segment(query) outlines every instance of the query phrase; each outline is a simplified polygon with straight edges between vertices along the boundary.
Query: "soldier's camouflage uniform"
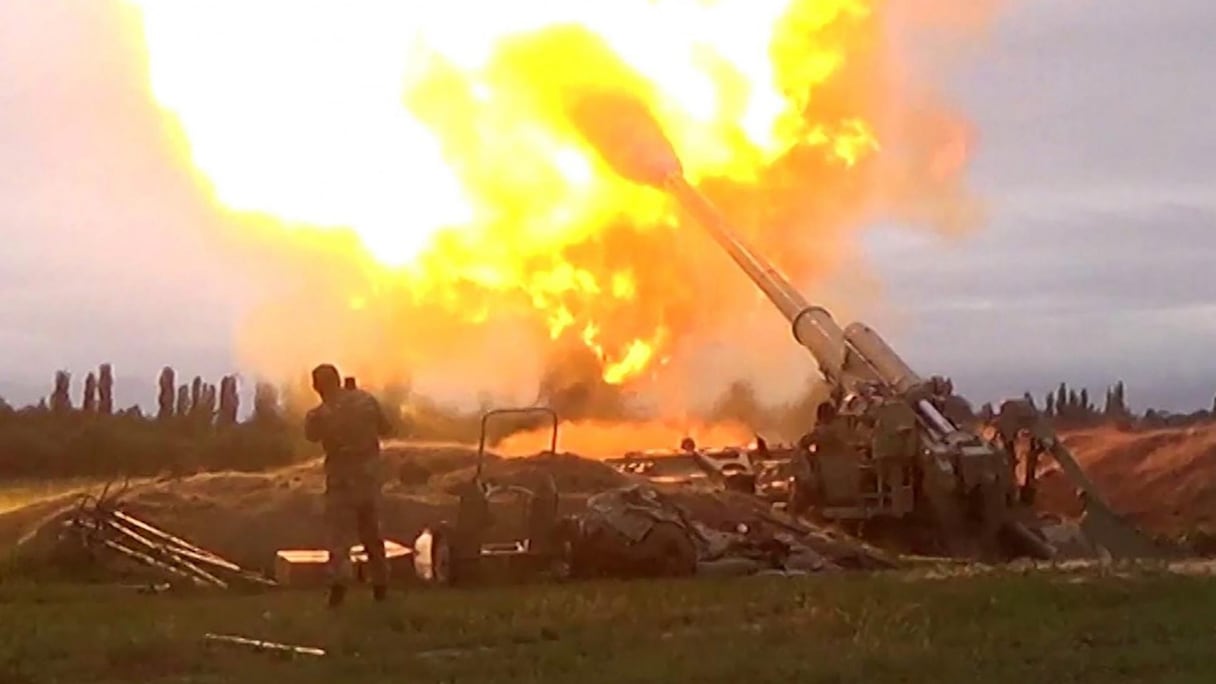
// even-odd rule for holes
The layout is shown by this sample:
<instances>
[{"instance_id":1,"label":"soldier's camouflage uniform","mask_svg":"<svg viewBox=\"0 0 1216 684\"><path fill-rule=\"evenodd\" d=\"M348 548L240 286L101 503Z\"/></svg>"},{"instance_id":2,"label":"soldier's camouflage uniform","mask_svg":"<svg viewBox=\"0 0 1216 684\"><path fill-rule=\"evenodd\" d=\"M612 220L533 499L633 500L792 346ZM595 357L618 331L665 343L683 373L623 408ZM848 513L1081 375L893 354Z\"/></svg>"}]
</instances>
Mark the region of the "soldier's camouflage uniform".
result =
<instances>
[{"instance_id":1,"label":"soldier's camouflage uniform","mask_svg":"<svg viewBox=\"0 0 1216 684\"><path fill-rule=\"evenodd\" d=\"M378 402L373 396L362 390L342 389L334 396L309 412L305 424L306 437L311 441L320 443L325 451L325 514L327 530L328 570L333 584L343 584L349 581L351 574L349 538L352 526L368 555L368 579L376 586L384 586L388 580L384 544L380 529L380 437L389 434L389 426Z\"/></svg>"}]
</instances>

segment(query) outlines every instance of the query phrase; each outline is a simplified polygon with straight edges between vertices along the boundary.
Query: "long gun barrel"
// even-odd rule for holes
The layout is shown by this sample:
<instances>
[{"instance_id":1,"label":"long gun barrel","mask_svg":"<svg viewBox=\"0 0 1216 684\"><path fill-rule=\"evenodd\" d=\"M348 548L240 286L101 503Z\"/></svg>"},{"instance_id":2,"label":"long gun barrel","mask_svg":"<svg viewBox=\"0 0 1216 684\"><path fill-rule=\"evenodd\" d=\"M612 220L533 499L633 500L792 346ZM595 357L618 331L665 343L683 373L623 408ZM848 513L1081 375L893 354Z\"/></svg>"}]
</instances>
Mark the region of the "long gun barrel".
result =
<instances>
[{"instance_id":1,"label":"long gun barrel","mask_svg":"<svg viewBox=\"0 0 1216 684\"><path fill-rule=\"evenodd\" d=\"M742 241L717 208L679 174L670 174L662 185L710 235L761 290L791 324L794 338L812 353L826 379L835 384L848 385L853 378L882 382L900 393L921 384L922 380L873 330L863 324L853 323L843 330L825 308L811 305L780 272L759 257ZM955 429L934 409L925 417L939 432L948 433Z\"/></svg>"},{"instance_id":2,"label":"long gun barrel","mask_svg":"<svg viewBox=\"0 0 1216 684\"><path fill-rule=\"evenodd\" d=\"M749 249L710 201L687 182L677 153L644 102L624 94L606 91L582 93L568 104L569 119L607 163L624 178L665 191L678 201L765 294L790 323L795 339L811 352L825 378L834 385L848 387L856 379L881 382L901 393L922 384L922 380L874 331L863 325L854 324L843 330L825 309L810 305L785 277ZM948 435L953 429L935 410L926 418L933 427Z\"/></svg>"},{"instance_id":3,"label":"long gun barrel","mask_svg":"<svg viewBox=\"0 0 1216 684\"><path fill-rule=\"evenodd\" d=\"M852 323L842 330L826 309L811 305L780 272L752 252L712 204L679 174L672 173L661 184L709 234L764 293L791 324L795 339L812 353L826 379L833 384L847 387L855 381L878 381L898 393L905 393L923 384L922 380L875 331L862 323ZM1089 498L1088 514L1083 524L1086 533L1114 554L1132 557L1154 556L1152 545L1111 511L1068 451L1039 417L1032 424L1040 440L1073 481ZM992 459L996 454L988 443L956 426L929 401L921 398L912 403L925 432L932 452L942 470L955 469L946 454L957 449L963 460ZM958 514L949 512L953 505L949 500L939 498L934 504L943 520L955 519ZM1006 527L1032 544L1041 545L1039 540L1016 521Z\"/></svg>"},{"instance_id":4,"label":"long gun barrel","mask_svg":"<svg viewBox=\"0 0 1216 684\"><path fill-rule=\"evenodd\" d=\"M720 212L679 174L667 178L666 189L703 227L765 294L791 324L795 339L810 351L819 364L822 372L829 381L840 382L845 360L846 345L844 332L828 312L820 307L811 306L786 278L770 265L756 257L736 236Z\"/></svg>"}]
</instances>

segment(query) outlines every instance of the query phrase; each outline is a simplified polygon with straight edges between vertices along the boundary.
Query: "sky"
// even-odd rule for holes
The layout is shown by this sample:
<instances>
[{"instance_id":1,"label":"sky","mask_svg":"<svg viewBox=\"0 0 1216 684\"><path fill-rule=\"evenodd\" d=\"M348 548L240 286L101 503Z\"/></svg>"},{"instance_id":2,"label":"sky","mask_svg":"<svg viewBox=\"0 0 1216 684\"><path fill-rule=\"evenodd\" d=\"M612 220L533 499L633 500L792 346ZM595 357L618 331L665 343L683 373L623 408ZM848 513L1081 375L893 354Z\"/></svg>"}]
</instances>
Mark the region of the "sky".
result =
<instances>
[{"instance_id":1,"label":"sky","mask_svg":"<svg viewBox=\"0 0 1216 684\"><path fill-rule=\"evenodd\" d=\"M1216 4L1208 0L1136 0L1012 0L993 31L950 75L949 88L979 132L969 180L988 210L983 227L952 239L876 225L863 236L867 266L882 281L885 313L872 323L921 372L951 375L960 391L977 403L1032 391L1038 396L1063 379L1098 393L1116 379L1126 380L1132 405L1182 410L1210 406L1216 381L1216 281L1202 274L1216 259L1216 145L1216 95L1209 72L1216 59ZM158 369L170 363L184 376L214 377L238 370L231 343L239 320L252 304L248 293L291 274L259 273L256 252L233 250L217 227L223 219L199 197L196 179L176 160L177 139L146 96L139 41L117 0L8 0L0 5L0 331L0 395L17 404L46 395L54 369L67 368L79 377L104 360L116 365L120 404L150 401Z\"/></svg>"},{"instance_id":2,"label":"sky","mask_svg":"<svg viewBox=\"0 0 1216 684\"><path fill-rule=\"evenodd\" d=\"M992 398L1030 388L1037 396L1060 379L1102 390L1117 378L1126 380L1130 402L1182 411L1211 406L1216 380L1216 279L1204 274L1216 260L1216 93L1211 87L1210 67L1216 62L1216 3L1198 0L1014 3L987 44L954 79L955 91L981 133L971 181L988 205L988 224L961 241L949 243L896 231L876 231L867 236L869 251L902 319L887 335L917 369L951 375L965 394Z\"/></svg>"}]
</instances>

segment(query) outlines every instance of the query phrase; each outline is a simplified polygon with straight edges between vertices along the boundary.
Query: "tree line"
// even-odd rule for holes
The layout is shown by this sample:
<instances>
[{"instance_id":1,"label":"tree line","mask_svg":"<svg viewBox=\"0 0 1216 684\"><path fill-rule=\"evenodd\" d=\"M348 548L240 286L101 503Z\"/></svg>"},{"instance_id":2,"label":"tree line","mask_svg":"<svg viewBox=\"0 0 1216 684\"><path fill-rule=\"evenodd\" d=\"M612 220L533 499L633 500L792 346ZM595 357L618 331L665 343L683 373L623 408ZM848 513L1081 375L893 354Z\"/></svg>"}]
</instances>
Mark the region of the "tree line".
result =
<instances>
[{"instance_id":1,"label":"tree line","mask_svg":"<svg viewBox=\"0 0 1216 684\"><path fill-rule=\"evenodd\" d=\"M1126 429L1144 429L1187 426L1208 422L1216 419L1216 397L1212 407L1181 414L1150 408L1138 414L1129 407L1125 383L1121 380L1106 388L1104 398L1100 404L1093 400L1088 389L1071 387L1065 381L1044 394L1041 400L1036 400L1029 392L1023 397L1061 428L1079 428L1111 424ZM980 411L981 417L991 417L995 410L992 404L984 404Z\"/></svg>"},{"instance_id":2,"label":"tree line","mask_svg":"<svg viewBox=\"0 0 1216 684\"><path fill-rule=\"evenodd\" d=\"M16 409L0 399L0 479L27 478L142 476L218 470L256 471L293 463L320 453L303 439L301 425L304 412L316 402L306 377L284 385L256 381L250 410L242 417L239 377L223 376L215 385L198 376L180 384L175 369L166 366L158 376L155 411L146 415L138 405L117 410L112 365L104 364L87 375L74 395L70 373L57 371L48 397L31 406ZM1190 425L1216 419L1216 407L1183 415L1151 410L1138 414L1130 409L1123 381L1107 387L1103 401L1095 402L1087 388L1073 388L1063 382L1037 400L1028 393L1024 396L1062 429L1111 424L1127 429ZM391 384L376 392L398 436L430 440L477 441L482 413L492 407L487 398L470 410L459 410L429 401L404 382ZM813 425L816 405L828 395L822 383L810 382L798 400L778 407L764 404L750 383L741 381L731 384L703 418L710 421L736 420L767 436L790 442ZM554 407L565 421L591 418L627 420L647 417L631 413L618 388L590 388L561 383L543 388L537 402ZM522 415L494 422L488 441L492 445L513 432L540 427L544 420ZM978 413L991 417L994 407L986 403Z\"/></svg>"},{"instance_id":3,"label":"tree line","mask_svg":"<svg viewBox=\"0 0 1216 684\"><path fill-rule=\"evenodd\" d=\"M17 409L0 398L0 482L10 479L179 475L205 471L235 470L253 472L293 463L321 454L318 447L303 440L303 415L317 401L305 375L281 385L262 381L254 382L251 408L243 418L239 377L226 375L214 384L199 376L182 383L173 367L164 367L156 381L156 405L148 414L136 404L119 410L114 391L114 373L111 364L103 364L74 388L72 375L66 371L55 372L49 395L34 404ZM475 442L479 435L482 413L493 407L487 397L469 411L441 405L413 392L408 382L397 382L373 391L382 404L395 436L429 440ZM512 433L541 426L544 419L531 416L508 416L493 423L487 440L491 446Z\"/></svg>"},{"instance_id":4,"label":"tree line","mask_svg":"<svg viewBox=\"0 0 1216 684\"><path fill-rule=\"evenodd\" d=\"M138 405L116 410L113 367L107 363L87 374L74 397L71 373L56 371L50 394L36 404L16 409L0 398L0 479L18 478L148 476L166 473L182 474L207 470L257 470L294 462L309 452L275 385L257 383L251 413L241 421L238 377L226 376L213 385L199 376L179 385L175 370L167 366L159 375L156 413L146 416Z\"/></svg>"}]
</instances>

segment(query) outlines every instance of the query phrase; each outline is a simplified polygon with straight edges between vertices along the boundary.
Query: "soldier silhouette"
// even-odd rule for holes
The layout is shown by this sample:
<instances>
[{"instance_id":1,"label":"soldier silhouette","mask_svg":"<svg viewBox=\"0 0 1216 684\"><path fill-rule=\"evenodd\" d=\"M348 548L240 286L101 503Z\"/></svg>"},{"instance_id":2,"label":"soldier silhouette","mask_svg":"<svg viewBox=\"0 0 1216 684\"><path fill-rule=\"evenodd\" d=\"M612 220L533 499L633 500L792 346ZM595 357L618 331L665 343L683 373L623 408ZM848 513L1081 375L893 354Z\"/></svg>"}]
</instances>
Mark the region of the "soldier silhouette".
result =
<instances>
[{"instance_id":1,"label":"soldier silhouette","mask_svg":"<svg viewBox=\"0 0 1216 684\"><path fill-rule=\"evenodd\" d=\"M329 559L327 567L331 585L328 604L334 608L343 602L351 572L348 532L354 527L368 557L368 572L377 602L385 599L387 591L387 567L384 542L380 530L380 438L390 435L390 426L378 401L366 391L344 387L340 374L334 366L325 363L312 371L313 386L322 403L308 412L304 421L307 440L322 444L325 454L325 513Z\"/></svg>"}]
</instances>

